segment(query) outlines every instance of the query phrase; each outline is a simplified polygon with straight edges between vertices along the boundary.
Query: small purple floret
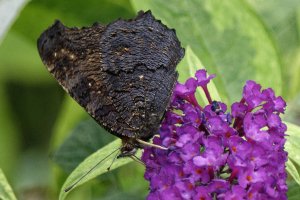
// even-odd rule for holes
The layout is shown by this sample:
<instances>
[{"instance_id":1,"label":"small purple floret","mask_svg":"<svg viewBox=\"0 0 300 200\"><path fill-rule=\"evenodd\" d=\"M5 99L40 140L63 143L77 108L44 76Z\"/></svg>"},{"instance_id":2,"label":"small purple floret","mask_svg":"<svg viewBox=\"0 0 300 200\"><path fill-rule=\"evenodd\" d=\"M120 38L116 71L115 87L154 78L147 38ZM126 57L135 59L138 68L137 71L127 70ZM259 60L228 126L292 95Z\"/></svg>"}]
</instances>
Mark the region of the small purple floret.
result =
<instances>
[{"instance_id":1,"label":"small purple floret","mask_svg":"<svg viewBox=\"0 0 300 200\"><path fill-rule=\"evenodd\" d=\"M183 84L177 83L174 90L170 106L160 127L160 137L153 138L153 143L163 146L168 147L168 151L152 148L145 148L142 159L146 165L145 179L150 182L150 191L147 200L169 200L194 199L201 200L218 199L222 200L263 199L276 199L280 200L287 199L286 192L287 192L285 164L287 160L287 153L284 149L286 125L282 121L279 115L284 112L286 105L285 101L280 97L276 97L272 89L261 90L261 86L253 81L247 81L244 87L242 99L238 102L233 103L229 112L225 103L211 100L207 85L215 75L207 75L206 70L198 70L194 78L189 79ZM202 88L206 95L209 105L200 106L195 96L197 87Z\"/></svg>"}]
</instances>

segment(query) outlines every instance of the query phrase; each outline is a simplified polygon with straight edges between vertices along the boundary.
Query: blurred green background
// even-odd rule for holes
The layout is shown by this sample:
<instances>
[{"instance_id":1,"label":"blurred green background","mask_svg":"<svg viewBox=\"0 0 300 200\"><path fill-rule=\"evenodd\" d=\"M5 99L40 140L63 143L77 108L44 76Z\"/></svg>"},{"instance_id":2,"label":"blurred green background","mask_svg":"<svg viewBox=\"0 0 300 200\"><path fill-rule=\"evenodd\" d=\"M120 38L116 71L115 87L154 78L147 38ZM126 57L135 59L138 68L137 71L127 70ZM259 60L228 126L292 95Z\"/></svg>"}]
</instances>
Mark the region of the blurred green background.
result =
<instances>
[{"instance_id":1,"label":"blurred green background","mask_svg":"<svg viewBox=\"0 0 300 200\"><path fill-rule=\"evenodd\" d=\"M274 0L270 1L258 0L235 0L229 1L213 0L209 1L183 0L166 1L162 0L143 1L133 0L89 0L83 1L33 0L24 4L24 8L15 13L15 20L11 20L11 27L5 35L0 36L0 166L19 199L57 199L61 187L68 175L83 159L115 138L99 127L62 89L47 71L40 60L36 46L36 41L40 34L58 18L67 26L90 26L95 22L108 23L119 18L127 19L135 16L138 10L146 10L151 9L154 15L170 27L175 28L183 47L188 47L198 57L209 72L217 74L215 84L224 102L231 103L240 98L243 85L250 78L260 83L265 87L273 87L278 95L282 95L288 102L288 110L284 120L300 125L300 0ZM70 193L67 199L146 199L148 184L143 178L143 167L136 163L132 163L105 174ZM178 67L181 82L192 74L196 68L192 68L188 54ZM290 179L289 199L299 199L299 187ZM8 0L0 0L0 8L5 4Z\"/></svg>"}]
</instances>

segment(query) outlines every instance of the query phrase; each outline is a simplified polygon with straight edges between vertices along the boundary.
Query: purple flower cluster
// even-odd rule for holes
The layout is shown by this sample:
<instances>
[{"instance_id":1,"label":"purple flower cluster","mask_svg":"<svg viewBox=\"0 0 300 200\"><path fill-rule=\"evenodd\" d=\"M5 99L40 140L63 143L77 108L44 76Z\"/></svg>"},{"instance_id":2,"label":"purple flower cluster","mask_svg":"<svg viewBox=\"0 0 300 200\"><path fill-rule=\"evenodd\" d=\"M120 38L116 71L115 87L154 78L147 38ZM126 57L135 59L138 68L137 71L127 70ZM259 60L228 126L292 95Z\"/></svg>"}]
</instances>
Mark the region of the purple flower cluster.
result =
<instances>
[{"instance_id":1,"label":"purple flower cluster","mask_svg":"<svg viewBox=\"0 0 300 200\"><path fill-rule=\"evenodd\" d=\"M212 199L231 200L251 199L255 200L264 199L287 199L286 192L287 192L285 164L287 160L287 153L284 149L286 125L281 120L279 114L284 112L286 105L285 101L280 97L276 97L272 89L261 90L261 86L253 81L248 81L244 87L242 100L231 105L231 113L227 112L227 107L223 102L212 101L208 90L207 85L214 75L207 76L205 69L196 72L196 78L190 78L183 84L177 83L173 93L171 104L160 129L160 137L154 137L153 142L159 145L168 147L168 151L151 147L145 149L142 158L146 166L145 179L150 182L150 191L147 200L178 200L183 199L208 200ZM197 87L202 87L210 104L202 108L198 103L195 94Z\"/></svg>"}]
</instances>

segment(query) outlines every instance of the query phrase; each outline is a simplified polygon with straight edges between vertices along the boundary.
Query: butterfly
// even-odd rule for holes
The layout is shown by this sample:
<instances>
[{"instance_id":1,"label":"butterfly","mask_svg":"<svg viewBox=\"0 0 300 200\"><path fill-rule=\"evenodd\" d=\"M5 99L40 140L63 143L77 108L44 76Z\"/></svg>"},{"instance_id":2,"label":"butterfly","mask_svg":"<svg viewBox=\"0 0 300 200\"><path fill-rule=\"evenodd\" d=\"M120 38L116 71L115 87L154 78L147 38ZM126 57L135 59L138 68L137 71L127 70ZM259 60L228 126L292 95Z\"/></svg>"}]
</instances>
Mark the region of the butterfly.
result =
<instances>
[{"instance_id":1,"label":"butterfly","mask_svg":"<svg viewBox=\"0 0 300 200\"><path fill-rule=\"evenodd\" d=\"M103 127L110 133L118 137L122 140L119 157L124 157L134 155L138 148L142 148L158 131L162 119L170 100L173 88L178 78L176 66L184 56L184 51L177 37L174 29L170 29L160 21L155 19L150 10L146 12L140 11L134 19L125 20L119 19L107 25L96 23L90 27L76 28L68 28L58 21L42 33L37 42L39 54L47 69L70 96L74 99Z\"/></svg>"}]
</instances>

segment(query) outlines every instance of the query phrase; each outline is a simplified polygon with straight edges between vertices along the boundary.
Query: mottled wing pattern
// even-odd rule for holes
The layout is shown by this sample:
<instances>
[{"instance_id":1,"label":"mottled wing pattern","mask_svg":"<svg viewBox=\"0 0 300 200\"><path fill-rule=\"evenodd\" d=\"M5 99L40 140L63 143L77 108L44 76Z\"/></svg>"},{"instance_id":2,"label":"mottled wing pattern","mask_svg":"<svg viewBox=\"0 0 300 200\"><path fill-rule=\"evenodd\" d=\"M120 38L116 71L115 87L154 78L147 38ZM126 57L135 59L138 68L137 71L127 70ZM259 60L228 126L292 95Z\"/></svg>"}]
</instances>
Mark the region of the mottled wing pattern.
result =
<instances>
[{"instance_id":1,"label":"mottled wing pattern","mask_svg":"<svg viewBox=\"0 0 300 200\"><path fill-rule=\"evenodd\" d=\"M159 126L162 117L169 102L173 87L178 75L175 68L184 55L184 51L181 47L174 30L168 28L152 16L151 11L146 13L140 12L136 18L131 20L118 20L106 26L96 24L91 27L79 29L75 28L67 28L57 21L54 25L45 31L38 40L38 46L41 57L47 68L54 76L66 91L101 125L113 134L121 138L126 137L134 137L147 140L155 134Z\"/></svg>"}]
</instances>

